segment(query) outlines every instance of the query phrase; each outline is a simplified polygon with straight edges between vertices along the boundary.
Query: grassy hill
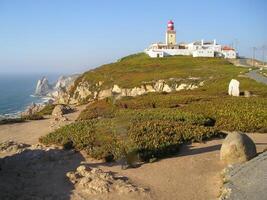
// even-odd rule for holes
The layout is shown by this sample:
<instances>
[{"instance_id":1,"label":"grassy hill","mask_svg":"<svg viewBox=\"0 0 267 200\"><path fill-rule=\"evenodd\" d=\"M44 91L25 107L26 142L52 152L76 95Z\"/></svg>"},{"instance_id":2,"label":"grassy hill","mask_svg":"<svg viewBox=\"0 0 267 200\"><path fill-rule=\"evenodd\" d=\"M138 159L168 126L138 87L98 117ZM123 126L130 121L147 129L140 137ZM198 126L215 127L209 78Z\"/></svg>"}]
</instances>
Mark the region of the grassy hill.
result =
<instances>
[{"instance_id":1,"label":"grassy hill","mask_svg":"<svg viewBox=\"0 0 267 200\"><path fill-rule=\"evenodd\" d=\"M152 93L136 97L125 97L121 99L116 99L112 97L89 104L85 110L80 114L79 119L76 123L61 128L40 139L44 144L56 144L87 151L90 156L97 158L115 159L134 154L146 161L155 157L163 157L177 152L180 144L192 141L201 141L211 137L218 136L222 130L233 131L260 132L267 133L267 86L256 82L244 76L248 69L234 66L226 60L217 58L195 58L182 56L152 59L144 54L137 54L126 57L115 63L108 64L84 73L76 82L72 92L81 81L93 84L103 81L102 89L111 87L115 84L129 88L140 85L148 81L175 78L188 79L188 77L198 77L205 81L204 86L194 90L186 90L169 93ZM252 97L231 97L227 95L228 83L233 78L240 80L241 92L246 90L252 93Z\"/></svg>"}]
</instances>

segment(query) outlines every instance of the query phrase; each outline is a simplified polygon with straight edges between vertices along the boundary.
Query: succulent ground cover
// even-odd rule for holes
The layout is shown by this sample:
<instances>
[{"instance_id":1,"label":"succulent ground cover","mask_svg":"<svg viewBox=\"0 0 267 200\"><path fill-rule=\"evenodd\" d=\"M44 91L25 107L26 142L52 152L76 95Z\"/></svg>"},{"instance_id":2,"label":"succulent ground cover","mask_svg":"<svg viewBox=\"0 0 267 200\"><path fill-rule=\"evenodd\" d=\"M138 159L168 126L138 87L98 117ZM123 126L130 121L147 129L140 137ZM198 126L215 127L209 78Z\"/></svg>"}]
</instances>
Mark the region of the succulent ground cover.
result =
<instances>
[{"instance_id":1,"label":"succulent ground cover","mask_svg":"<svg viewBox=\"0 0 267 200\"><path fill-rule=\"evenodd\" d=\"M117 159L133 155L144 161L154 158L163 157L177 153L180 144L193 141L201 141L219 135L221 130L232 131L259 132L267 133L267 86L240 75L245 73L247 69L236 67L225 60L212 58L173 57L161 59L150 59L142 54L125 57L119 62L110 64L85 73L82 77L83 81L95 81L106 80L106 84L117 84L127 87L140 83L147 80L164 78L197 76L205 80L204 86L194 90L187 90L170 93L152 93L136 97L126 97L119 99L113 97L91 103L80 115L77 122L61 128L40 139L41 143L62 145L66 148L75 148L79 150L84 150L93 157L99 159L105 158L107 160ZM227 95L228 83L233 78L240 80L240 91L250 91L252 97L231 97Z\"/></svg>"}]
</instances>

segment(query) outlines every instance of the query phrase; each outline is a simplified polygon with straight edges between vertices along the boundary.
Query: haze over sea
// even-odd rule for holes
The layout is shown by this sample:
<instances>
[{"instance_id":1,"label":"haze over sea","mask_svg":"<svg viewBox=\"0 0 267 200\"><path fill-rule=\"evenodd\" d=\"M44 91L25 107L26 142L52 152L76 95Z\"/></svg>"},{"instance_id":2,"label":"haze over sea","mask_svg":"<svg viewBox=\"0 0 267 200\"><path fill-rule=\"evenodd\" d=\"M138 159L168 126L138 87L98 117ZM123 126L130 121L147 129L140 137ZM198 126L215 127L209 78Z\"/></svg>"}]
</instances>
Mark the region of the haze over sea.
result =
<instances>
[{"instance_id":1,"label":"haze over sea","mask_svg":"<svg viewBox=\"0 0 267 200\"><path fill-rule=\"evenodd\" d=\"M43 75L36 75L38 74L32 75L22 75L14 74L16 75L7 74L9 75L4 74L0 74L0 119L3 118L11 117L15 116L26 109L32 102L39 103L43 102L45 100L40 98L36 97L33 96L37 82L42 76ZM58 77L58 75L47 75L45 76L49 79L50 83L55 81Z\"/></svg>"}]
</instances>

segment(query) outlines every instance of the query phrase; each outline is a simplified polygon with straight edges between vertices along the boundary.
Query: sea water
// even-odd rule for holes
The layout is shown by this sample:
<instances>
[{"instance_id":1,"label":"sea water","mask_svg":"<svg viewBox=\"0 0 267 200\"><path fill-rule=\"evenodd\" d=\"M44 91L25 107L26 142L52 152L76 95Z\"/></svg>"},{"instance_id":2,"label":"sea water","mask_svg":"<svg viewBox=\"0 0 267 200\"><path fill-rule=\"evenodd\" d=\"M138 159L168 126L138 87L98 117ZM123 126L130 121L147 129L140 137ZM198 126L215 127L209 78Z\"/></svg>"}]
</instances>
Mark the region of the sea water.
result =
<instances>
[{"instance_id":1,"label":"sea water","mask_svg":"<svg viewBox=\"0 0 267 200\"><path fill-rule=\"evenodd\" d=\"M41 103L45 100L44 99L34 96L35 88L38 80L42 78L42 75L1 75L0 73L0 119L3 118L14 117L18 115L27 108L30 104L35 103ZM57 79L58 75L48 75L46 76L49 80L54 81Z\"/></svg>"}]
</instances>

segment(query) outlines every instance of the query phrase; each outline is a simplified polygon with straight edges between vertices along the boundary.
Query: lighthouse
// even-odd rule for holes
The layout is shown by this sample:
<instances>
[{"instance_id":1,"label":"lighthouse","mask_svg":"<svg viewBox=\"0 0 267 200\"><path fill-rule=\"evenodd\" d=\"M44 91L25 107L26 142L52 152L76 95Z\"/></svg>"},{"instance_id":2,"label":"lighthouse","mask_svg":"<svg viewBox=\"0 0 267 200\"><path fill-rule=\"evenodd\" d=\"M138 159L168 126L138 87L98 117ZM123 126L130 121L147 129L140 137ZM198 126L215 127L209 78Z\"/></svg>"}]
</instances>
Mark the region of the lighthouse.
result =
<instances>
[{"instance_id":1,"label":"lighthouse","mask_svg":"<svg viewBox=\"0 0 267 200\"><path fill-rule=\"evenodd\" d=\"M170 20L167 25L166 38L166 45L167 45L171 47L172 45L176 45L176 32L174 28L174 22L171 20Z\"/></svg>"}]
</instances>

